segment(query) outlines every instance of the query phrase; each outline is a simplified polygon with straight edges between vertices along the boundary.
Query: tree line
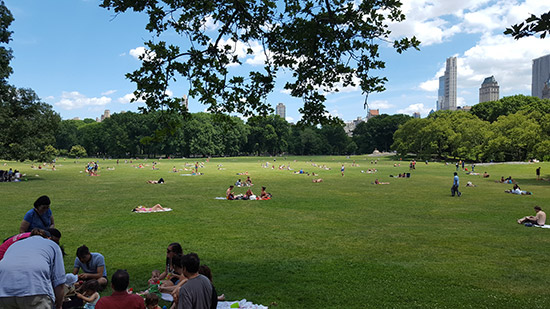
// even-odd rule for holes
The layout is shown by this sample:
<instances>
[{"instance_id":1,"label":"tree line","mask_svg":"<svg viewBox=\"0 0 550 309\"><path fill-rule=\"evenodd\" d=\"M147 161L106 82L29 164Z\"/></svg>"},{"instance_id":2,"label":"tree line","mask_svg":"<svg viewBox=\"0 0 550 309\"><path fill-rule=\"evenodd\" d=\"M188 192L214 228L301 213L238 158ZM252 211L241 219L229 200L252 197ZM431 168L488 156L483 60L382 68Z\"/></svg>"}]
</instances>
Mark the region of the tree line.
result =
<instances>
[{"instance_id":1,"label":"tree line","mask_svg":"<svg viewBox=\"0 0 550 309\"><path fill-rule=\"evenodd\" d=\"M473 106L470 112L462 111L438 111L423 119L413 119L400 126L394 135L394 141L392 148L402 155L413 153L423 158L461 159L479 162L498 161L522 161L530 159L550 160L550 99L542 100L536 97L517 95L503 98L497 101L485 102Z\"/></svg>"}]
</instances>

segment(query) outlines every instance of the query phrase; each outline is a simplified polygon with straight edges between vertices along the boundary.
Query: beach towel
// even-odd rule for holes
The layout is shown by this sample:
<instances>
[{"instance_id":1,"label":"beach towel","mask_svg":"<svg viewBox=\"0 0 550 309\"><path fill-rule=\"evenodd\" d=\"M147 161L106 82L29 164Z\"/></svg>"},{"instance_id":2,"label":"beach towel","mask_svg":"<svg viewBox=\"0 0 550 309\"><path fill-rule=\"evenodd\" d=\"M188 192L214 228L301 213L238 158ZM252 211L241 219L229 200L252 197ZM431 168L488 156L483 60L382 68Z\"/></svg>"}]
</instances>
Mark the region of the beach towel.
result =
<instances>
[{"instance_id":1,"label":"beach towel","mask_svg":"<svg viewBox=\"0 0 550 309\"><path fill-rule=\"evenodd\" d=\"M542 228L550 229L550 225L541 225L543 226L539 225L536 224L532 226Z\"/></svg>"},{"instance_id":2,"label":"beach towel","mask_svg":"<svg viewBox=\"0 0 550 309\"><path fill-rule=\"evenodd\" d=\"M253 303L246 300L247 299L243 299L239 301L219 301L217 307L217 309L229 309L233 308L250 309L268 309L268 307L266 306L254 304Z\"/></svg>"},{"instance_id":3,"label":"beach towel","mask_svg":"<svg viewBox=\"0 0 550 309\"><path fill-rule=\"evenodd\" d=\"M172 209L170 208L164 208L164 210L152 210L148 208L146 208L142 210L132 211L135 213L146 213L161 212L165 212L172 211Z\"/></svg>"}]
</instances>

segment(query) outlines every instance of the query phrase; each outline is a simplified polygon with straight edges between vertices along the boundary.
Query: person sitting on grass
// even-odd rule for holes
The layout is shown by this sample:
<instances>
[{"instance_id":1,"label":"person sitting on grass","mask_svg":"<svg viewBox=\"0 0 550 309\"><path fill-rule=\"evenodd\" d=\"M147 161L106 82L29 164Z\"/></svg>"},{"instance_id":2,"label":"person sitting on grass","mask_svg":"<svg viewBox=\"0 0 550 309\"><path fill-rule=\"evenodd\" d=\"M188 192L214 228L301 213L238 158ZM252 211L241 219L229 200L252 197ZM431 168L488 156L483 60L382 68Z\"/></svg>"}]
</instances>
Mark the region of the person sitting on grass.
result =
<instances>
[{"instance_id":1,"label":"person sitting on grass","mask_svg":"<svg viewBox=\"0 0 550 309\"><path fill-rule=\"evenodd\" d=\"M483 175L483 178L488 178L491 176L485 171Z\"/></svg>"},{"instance_id":2,"label":"person sitting on grass","mask_svg":"<svg viewBox=\"0 0 550 309\"><path fill-rule=\"evenodd\" d=\"M377 179L375 179L374 184L378 185L391 184L388 182L381 182Z\"/></svg>"},{"instance_id":3,"label":"person sitting on grass","mask_svg":"<svg viewBox=\"0 0 550 309\"><path fill-rule=\"evenodd\" d=\"M157 181L158 180L148 180L147 183L156 184L163 184L165 182L163 178L161 178Z\"/></svg>"},{"instance_id":4,"label":"person sitting on grass","mask_svg":"<svg viewBox=\"0 0 550 309\"><path fill-rule=\"evenodd\" d=\"M158 295L151 293L152 294L147 294L145 298L145 305L146 309L161 309L159 305L158 307L159 299Z\"/></svg>"},{"instance_id":5,"label":"person sitting on grass","mask_svg":"<svg viewBox=\"0 0 550 309\"><path fill-rule=\"evenodd\" d=\"M163 207L159 204L157 204L150 208L148 208L140 205L132 210L134 212L147 212L162 211L166 211L169 209Z\"/></svg>"},{"instance_id":6,"label":"person sitting on grass","mask_svg":"<svg viewBox=\"0 0 550 309\"><path fill-rule=\"evenodd\" d=\"M239 180L235 183L235 186L239 187L243 186L242 185L241 179L237 179Z\"/></svg>"},{"instance_id":7,"label":"person sitting on grass","mask_svg":"<svg viewBox=\"0 0 550 309\"><path fill-rule=\"evenodd\" d=\"M136 293L141 296L145 296L151 294L155 294L160 297L161 296L161 292L159 290L160 283L161 283L159 278L161 274L159 270L154 270L153 269L151 278L148 281L149 286L148 289L142 292Z\"/></svg>"},{"instance_id":8,"label":"person sitting on grass","mask_svg":"<svg viewBox=\"0 0 550 309\"><path fill-rule=\"evenodd\" d=\"M94 279L87 281L83 284L79 290L84 292L82 294L77 291L76 296L81 299L85 302L84 309L94 309L96 304L100 298L100 296L98 292L99 288L99 284L97 280Z\"/></svg>"},{"instance_id":9,"label":"person sitting on grass","mask_svg":"<svg viewBox=\"0 0 550 309\"><path fill-rule=\"evenodd\" d=\"M129 274L124 270L117 270L113 275L111 279L111 284L113 291L112 296L106 296L101 298L96 305L96 309L116 309L120 308L131 309L145 309L145 306L143 298L137 295L128 293L127 290L129 283Z\"/></svg>"},{"instance_id":10,"label":"person sitting on grass","mask_svg":"<svg viewBox=\"0 0 550 309\"><path fill-rule=\"evenodd\" d=\"M254 195L254 193L250 190L252 189L248 189L243 197L243 199L250 200L256 200L256 195Z\"/></svg>"},{"instance_id":11,"label":"person sitting on grass","mask_svg":"<svg viewBox=\"0 0 550 309\"><path fill-rule=\"evenodd\" d=\"M253 184L251 180L250 176L248 176L245 182L246 186L253 186Z\"/></svg>"},{"instance_id":12,"label":"person sitting on grass","mask_svg":"<svg viewBox=\"0 0 550 309\"><path fill-rule=\"evenodd\" d=\"M545 225L546 215L544 211L543 212L540 206L535 206L534 208L536 216L527 216L517 220L517 223L520 224L528 223L535 224L542 226L544 226Z\"/></svg>"},{"instance_id":13,"label":"person sitting on grass","mask_svg":"<svg viewBox=\"0 0 550 309\"><path fill-rule=\"evenodd\" d=\"M233 192L232 191L234 187L233 185L230 185L228 189L226 191L226 196L227 200L234 200L235 198L235 196Z\"/></svg>"},{"instance_id":14,"label":"person sitting on grass","mask_svg":"<svg viewBox=\"0 0 550 309\"><path fill-rule=\"evenodd\" d=\"M91 253L87 246L83 245L77 249L76 258L74 264L73 274L77 275L82 268L83 273L78 275L79 280L83 280L86 281L94 279L98 282L100 286L99 290L102 291L106 287L107 283L107 274L104 257L99 253Z\"/></svg>"},{"instance_id":15,"label":"person sitting on grass","mask_svg":"<svg viewBox=\"0 0 550 309\"><path fill-rule=\"evenodd\" d=\"M470 181L468 181L466 185L466 187L476 187L476 185L475 185Z\"/></svg>"},{"instance_id":16,"label":"person sitting on grass","mask_svg":"<svg viewBox=\"0 0 550 309\"><path fill-rule=\"evenodd\" d=\"M260 198L263 199L269 199L273 196L271 194L266 192L266 188L264 185L261 190L261 193Z\"/></svg>"}]
</instances>

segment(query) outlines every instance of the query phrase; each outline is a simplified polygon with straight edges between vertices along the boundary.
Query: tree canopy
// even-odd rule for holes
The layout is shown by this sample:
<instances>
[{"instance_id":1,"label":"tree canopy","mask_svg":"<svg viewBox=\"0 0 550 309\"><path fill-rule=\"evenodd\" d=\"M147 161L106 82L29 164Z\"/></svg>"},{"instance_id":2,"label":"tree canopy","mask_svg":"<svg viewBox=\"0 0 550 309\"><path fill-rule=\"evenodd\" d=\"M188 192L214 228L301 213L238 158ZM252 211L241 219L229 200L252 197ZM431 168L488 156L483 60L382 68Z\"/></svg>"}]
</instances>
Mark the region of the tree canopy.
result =
<instances>
[{"instance_id":1,"label":"tree canopy","mask_svg":"<svg viewBox=\"0 0 550 309\"><path fill-rule=\"evenodd\" d=\"M539 16L533 14L524 21L518 24L513 25L505 30L503 34L512 35L516 40L525 37L539 35L540 38L543 39L550 33L550 11L546 12L548 13L544 13Z\"/></svg>"},{"instance_id":2,"label":"tree canopy","mask_svg":"<svg viewBox=\"0 0 550 309\"><path fill-rule=\"evenodd\" d=\"M272 109L265 99L274 88L277 75L282 71L291 73L291 77L284 87L293 96L303 99L301 124L338 122L328 114L324 105L326 92L336 92L342 86L359 86L365 94L383 91L386 78L378 76L372 71L383 69L385 65L379 54L379 44L388 42L390 37L388 23L404 21L405 17L400 8L402 3L398 0L366 0L357 2L340 0L288 0L284 1L268 0L261 1L247 0L234 1L216 0L187 1L169 0L148 1L136 0L103 0L101 6L113 10L117 14L130 10L146 13L150 18L145 28L157 37L146 42L147 52L143 55L141 68L126 75L136 86L135 97L146 101L145 111L164 110L186 113L181 99L168 96L167 91L170 84L181 78L189 82L189 96L206 105L209 112L224 114L239 113L245 116L268 115ZM253 54L255 50L263 51L262 70L249 70L248 75L241 73L243 68L239 53ZM410 48L418 48L420 42L414 37L393 40L393 46L398 53ZM186 39L185 44L167 42L167 33L174 33Z\"/></svg>"}]
</instances>

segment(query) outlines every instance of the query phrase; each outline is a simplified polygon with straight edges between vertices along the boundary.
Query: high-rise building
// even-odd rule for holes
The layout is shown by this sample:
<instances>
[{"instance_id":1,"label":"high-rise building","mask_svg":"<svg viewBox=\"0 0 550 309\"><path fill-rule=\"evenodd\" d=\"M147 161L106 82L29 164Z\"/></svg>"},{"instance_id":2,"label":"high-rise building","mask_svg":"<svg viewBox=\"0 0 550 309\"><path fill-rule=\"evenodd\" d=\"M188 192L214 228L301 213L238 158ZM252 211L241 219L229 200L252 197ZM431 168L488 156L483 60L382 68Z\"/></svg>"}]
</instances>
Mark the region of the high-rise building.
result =
<instances>
[{"instance_id":1,"label":"high-rise building","mask_svg":"<svg viewBox=\"0 0 550 309\"><path fill-rule=\"evenodd\" d=\"M439 81L438 98L437 103L436 110L441 110L443 106L445 99L445 76L441 76L440 78L439 76Z\"/></svg>"},{"instance_id":2,"label":"high-rise building","mask_svg":"<svg viewBox=\"0 0 550 309\"><path fill-rule=\"evenodd\" d=\"M368 120L376 116L379 116L379 109L369 109L367 115L367 120Z\"/></svg>"},{"instance_id":3,"label":"high-rise building","mask_svg":"<svg viewBox=\"0 0 550 309\"><path fill-rule=\"evenodd\" d=\"M188 99L187 95L183 95L182 100L182 106L186 106L185 107L188 111Z\"/></svg>"},{"instance_id":4,"label":"high-rise building","mask_svg":"<svg viewBox=\"0 0 550 309\"><path fill-rule=\"evenodd\" d=\"M544 86L542 90L542 99L550 99L550 76L549 78L544 84Z\"/></svg>"},{"instance_id":5,"label":"high-rise building","mask_svg":"<svg viewBox=\"0 0 550 309\"><path fill-rule=\"evenodd\" d=\"M286 106L282 103L278 103L276 107L276 115L279 115L281 118L286 119Z\"/></svg>"},{"instance_id":6,"label":"high-rise building","mask_svg":"<svg viewBox=\"0 0 550 309\"><path fill-rule=\"evenodd\" d=\"M444 97L445 95L444 103L442 107L443 110L457 110L457 57L451 57L446 59L446 68L444 76L445 80Z\"/></svg>"},{"instance_id":7,"label":"high-rise building","mask_svg":"<svg viewBox=\"0 0 550 309\"><path fill-rule=\"evenodd\" d=\"M418 112L414 112L413 114L413 118L419 119L420 117L421 119L421 114Z\"/></svg>"},{"instance_id":8,"label":"high-rise building","mask_svg":"<svg viewBox=\"0 0 550 309\"><path fill-rule=\"evenodd\" d=\"M102 114L100 119L97 119L96 117L96 121L101 122L105 120L105 119L110 117L110 110L105 110L103 116Z\"/></svg>"},{"instance_id":9,"label":"high-rise building","mask_svg":"<svg viewBox=\"0 0 550 309\"><path fill-rule=\"evenodd\" d=\"M479 103L491 101L495 101L499 100L499 86L494 76L490 76L490 77L485 78L479 90Z\"/></svg>"},{"instance_id":10,"label":"high-rise building","mask_svg":"<svg viewBox=\"0 0 550 309\"><path fill-rule=\"evenodd\" d=\"M531 95L539 98L543 98L543 93L544 83L550 79L550 55L545 55L547 56L540 57L533 60L532 71L532 84Z\"/></svg>"}]
</instances>

